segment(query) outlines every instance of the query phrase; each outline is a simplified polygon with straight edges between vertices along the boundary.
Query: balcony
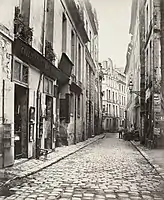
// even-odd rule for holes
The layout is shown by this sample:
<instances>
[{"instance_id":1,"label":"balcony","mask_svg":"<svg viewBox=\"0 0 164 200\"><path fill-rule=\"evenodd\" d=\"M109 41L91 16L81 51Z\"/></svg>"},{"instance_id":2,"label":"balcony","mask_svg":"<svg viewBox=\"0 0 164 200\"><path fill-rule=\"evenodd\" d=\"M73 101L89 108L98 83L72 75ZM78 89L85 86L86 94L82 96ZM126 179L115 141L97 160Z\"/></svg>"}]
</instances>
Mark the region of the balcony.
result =
<instances>
[{"instance_id":1,"label":"balcony","mask_svg":"<svg viewBox=\"0 0 164 200\"><path fill-rule=\"evenodd\" d=\"M15 7L15 11L14 26L14 31L15 39L19 38L23 40L25 42L31 45L32 43L33 32L32 28L29 28L31 27L25 25L23 21L22 15L21 15L19 7Z\"/></svg>"}]
</instances>

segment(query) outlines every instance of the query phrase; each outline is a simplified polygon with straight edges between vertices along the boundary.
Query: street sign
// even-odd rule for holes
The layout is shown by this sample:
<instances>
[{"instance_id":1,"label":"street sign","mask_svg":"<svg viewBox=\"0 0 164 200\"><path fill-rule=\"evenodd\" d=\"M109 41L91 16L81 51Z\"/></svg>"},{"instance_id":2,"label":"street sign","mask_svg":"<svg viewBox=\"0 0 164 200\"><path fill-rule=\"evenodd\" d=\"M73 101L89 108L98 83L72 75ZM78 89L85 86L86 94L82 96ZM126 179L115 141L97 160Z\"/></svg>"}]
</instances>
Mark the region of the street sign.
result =
<instances>
[{"instance_id":1,"label":"street sign","mask_svg":"<svg viewBox=\"0 0 164 200\"><path fill-rule=\"evenodd\" d=\"M161 112L161 99L160 94L154 94L154 112L158 112L157 113Z\"/></svg>"},{"instance_id":2,"label":"street sign","mask_svg":"<svg viewBox=\"0 0 164 200\"><path fill-rule=\"evenodd\" d=\"M154 135L160 135L160 128L154 128Z\"/></svg>"}]
</instances>

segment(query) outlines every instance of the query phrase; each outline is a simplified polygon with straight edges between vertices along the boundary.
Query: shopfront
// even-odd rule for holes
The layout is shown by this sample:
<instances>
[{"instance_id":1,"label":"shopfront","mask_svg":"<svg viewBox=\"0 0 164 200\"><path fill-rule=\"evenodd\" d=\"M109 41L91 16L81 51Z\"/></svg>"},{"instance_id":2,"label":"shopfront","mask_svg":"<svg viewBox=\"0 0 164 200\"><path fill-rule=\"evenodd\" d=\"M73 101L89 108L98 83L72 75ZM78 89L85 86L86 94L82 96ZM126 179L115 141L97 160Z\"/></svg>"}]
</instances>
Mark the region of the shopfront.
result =
<instances>
[{"instance_id":1,"label":"shopfront","mask_svg":"<svg viewBox=\"0 0 164 200\"><path fill-rule=\"evenodd\" d=\"M56 118L56 93L55 88L57 80L61 83L68 82L69 79L67 75L63 73L38 52L29 45L19 39L14 41L13 48L14 59L13 60L13 76L12 80L15 85L14 118L15 127L14 130L14 157L17 158L26 157L28 158L37 156L37 152L43 149L51 149L55 148L55 141L53 128Z\"/></svg>"}]
</instances>

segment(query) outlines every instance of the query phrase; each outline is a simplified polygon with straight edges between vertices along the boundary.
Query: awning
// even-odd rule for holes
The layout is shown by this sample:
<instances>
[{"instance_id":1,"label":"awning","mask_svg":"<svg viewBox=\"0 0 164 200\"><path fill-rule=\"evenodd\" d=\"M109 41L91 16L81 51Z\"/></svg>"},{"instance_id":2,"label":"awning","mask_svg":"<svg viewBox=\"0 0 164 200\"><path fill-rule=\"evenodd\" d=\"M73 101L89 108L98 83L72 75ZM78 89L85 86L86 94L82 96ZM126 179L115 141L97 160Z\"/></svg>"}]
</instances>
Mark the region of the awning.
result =
<instances>
[{"instance_id":1,"label":"awning","mask_svg":"<svg viewBox=\"0 0 164 200\"><path fill-rule=\"evenodd\" d=\"M72 82L70 86L70 89L71 91L76 93L79 94L82 92L82 88L78 86L75 82Z\"/></svg>"},{"instance_id":2,"label":"awning","mask_svg":"<svg viewBox=\"0 0 164 200\"><path fill-rule=\"evenodd\" d=\"M13 54L24 62L35 67L40 70L40 72L45 74L47 76L54 80L56 80L56 79L60 81L60 83L65 83L69 81L69 79L68 75L64 73L50 62L41 54L37 51L31 46L20 39L16 39L13 43Z\"/></svg>"},{"instance_id":3,"label":"awning","mask_svg":"<svg viewBox=\"0 0 164 200\"><path fill-rule=\"evenodd\" d=\"M59 65L59 69L69 77L71 76L72 68L74 64L72 62L69 58L65 53L62 53L62 54Z\"/></svg>"}]
</instances>

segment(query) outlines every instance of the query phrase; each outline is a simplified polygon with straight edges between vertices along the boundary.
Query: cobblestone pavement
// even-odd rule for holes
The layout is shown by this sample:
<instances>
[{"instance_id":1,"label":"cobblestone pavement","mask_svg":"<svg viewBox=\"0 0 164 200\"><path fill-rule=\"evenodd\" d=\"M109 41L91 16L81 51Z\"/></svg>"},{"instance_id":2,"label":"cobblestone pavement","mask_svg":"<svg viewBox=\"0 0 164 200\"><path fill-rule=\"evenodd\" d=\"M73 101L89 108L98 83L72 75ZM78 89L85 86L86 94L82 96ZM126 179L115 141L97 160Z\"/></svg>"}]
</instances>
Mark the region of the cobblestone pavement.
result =
<instances>
[{"instance_id":1,"label":"cobblestone pavement","mask_svg":"<svg viewBox=\"0 0 164 200\"><path fill-rule=\"evenodd\" d=\"M160 200L164 199L164 183L161 178L156 172L130 143L116 138L110 138L110 133L102 140L100 140L90 145L78 152L51 166L43 170L24 179L19 183L10 189L11 195L7 197L1 195L0 199L6 199L10 200L14 199L21 200L23 199L30 200L36 199L41 200L53 200L57 199L64 200L93 200L91 199L100 200L106 199L135 200L141 199L146 200Z\"/></svg>"}]
</instances>

